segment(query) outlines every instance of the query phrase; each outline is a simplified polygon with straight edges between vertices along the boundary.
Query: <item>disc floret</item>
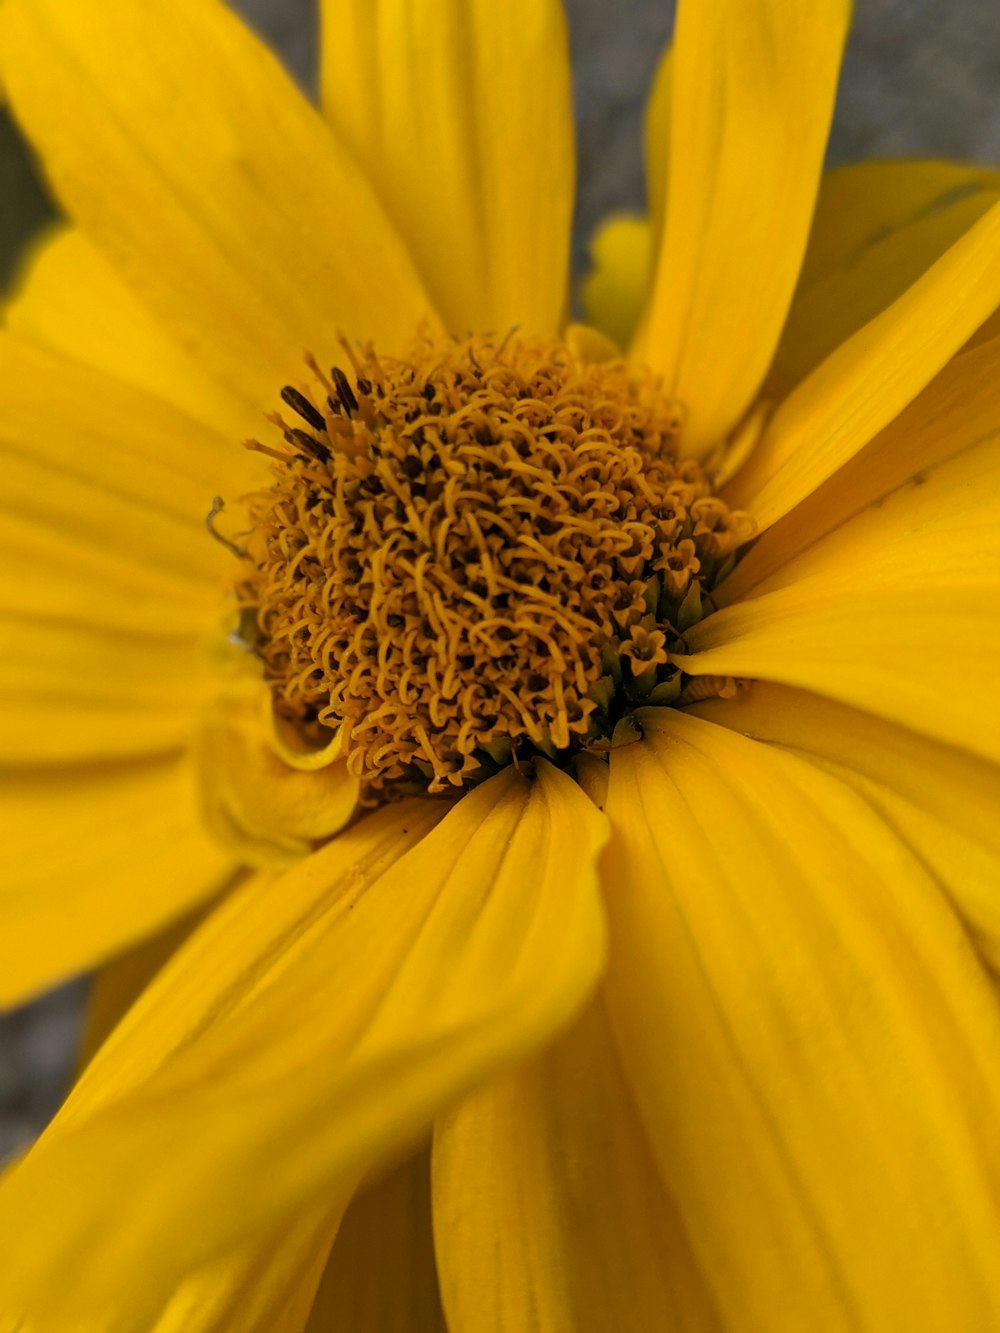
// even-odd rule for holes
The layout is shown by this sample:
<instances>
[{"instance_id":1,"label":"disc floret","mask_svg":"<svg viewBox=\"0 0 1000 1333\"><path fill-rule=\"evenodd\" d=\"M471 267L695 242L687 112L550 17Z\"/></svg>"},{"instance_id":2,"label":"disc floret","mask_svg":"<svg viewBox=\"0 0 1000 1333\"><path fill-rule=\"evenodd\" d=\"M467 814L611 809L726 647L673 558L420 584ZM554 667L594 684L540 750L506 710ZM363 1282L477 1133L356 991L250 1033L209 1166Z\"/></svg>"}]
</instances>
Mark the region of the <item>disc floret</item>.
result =
<instances>
[{"instance_id":1,"label":"disc floret","mask_svg":"<svg viewBox=\"0 0 1000 1333\"><path fill-rule=\"evenodd\" d=\"M746 516L728 511L697 462L677 459L680 417L653 380L623 363L586 364L560 341L483 336L460 340L421 340L404 359L345 349L350 367L282 391L296 423L277 417L286 448L256 445L275 457L274 485L251 498L252 531L239 588L279 713L303 728L341 728L349 766L376 800L407 791L451 792L537 751L557 760L610 736L618 719L640 703L676 701L684 684L670 653L683 650L683 630L701 615L702 599L751 532Z\"/></svg>"}]
</instances>

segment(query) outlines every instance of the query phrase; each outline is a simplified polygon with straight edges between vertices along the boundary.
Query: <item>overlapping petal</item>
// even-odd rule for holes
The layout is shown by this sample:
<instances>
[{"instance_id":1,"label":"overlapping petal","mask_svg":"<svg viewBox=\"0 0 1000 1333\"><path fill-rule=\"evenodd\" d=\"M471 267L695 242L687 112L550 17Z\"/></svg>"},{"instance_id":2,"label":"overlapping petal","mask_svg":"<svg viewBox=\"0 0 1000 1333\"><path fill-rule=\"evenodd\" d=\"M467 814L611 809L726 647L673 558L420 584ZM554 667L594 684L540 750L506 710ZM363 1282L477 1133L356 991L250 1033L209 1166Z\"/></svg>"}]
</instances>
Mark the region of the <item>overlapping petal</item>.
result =
<instances>
[{"instance_id":1,"label":"overlapping petal","mask_svg":"<svg viewBox=\"0 0 1000 1333\"><path fill-rule=\"evenodd\" d=\"M96 966L118 951L164 926L230 882L237 866L202 826L192 765L185 756L168 755L155 759L63 768L50 772L18 768L0 770L4 865L0 885L0 914L4 920L0 948L0 1008L14 1006L77 972ZM113 725L123 725L120 711Z\"/></svg>"},{"instance_id":2,"label":"overlapping petal","mask_svg":"<svg viewBox=\"0 0 1000 1333\"><path fill-rule=\"evenodd\" d=\"M992 699L1000 654L1000 436L996 433L944 461L846 522L785 564L749 595L703 620L686 636L691 655L678 659L689 672L765 679L814 690L995 761L1000 757L1000 717ZM938 643L935 629L946 626L946 638Z\"/></svg>"},{"instance_id":3,"label":"overlapping petal","mask_svg":"<svg viewBox=\"0 0 1000 1333\"><path fill-rule=\"evenodd\" d=\"M424 1148L359 1193L345 1213L315 1298L306 1333L327 1333L341 1329L359 1333L446 1333L439 1293L431 1221L430 1151Z\"/></svg>"},{"instance_id":4,"label":"overlapping petal","mask_svg":"<svg viewBox=\"0 0 1000 1333\"><path fill-rule=\"evenodd\" d=\"M327 0L322 7L322 83L324 110L339 137L363 165L394 222L406 239L449 330L457 335L486 330L504 332L515 326L529 333L553 334L566 313L570 230L573 203L574 155L568 44L559 0Z\"/></svg>"},{"instance_id":5,"label":"overlapping petal","mask_svg":"<svg viewBox=\"0 0 1000 1333\"><path fill-rule=\"evenodd\" d=\"M762 530L784 515L850 459L910 403L1000 305L1000 204L993 204L940 258L894 301L827 356L792 392L768 423L749 460L725 490L730 502L750 510Z\"/></svg>"},{"instance_id":6,"label":"overlapping petal","mask_svg":"<svg viewBox=\"0 0 1000 1333\"><path fill-rule=\"evenodd\" d=\"M511 1329L559 1330L568 1333L641 1333L650 1330L718 1328L711 1297L672 1201L663 1184L615 1051L603 1002L600 998L549 1051L464 1101L436 1126L433 1161L435 1238L448 1326L474 1333L504 1333Z\"/></svg>"},{"instance_id":7,"label":"overlapping petal","mask_svg":"<svg viewBox=\"0 0 1000 1333\"><path fill-rule=\"evenodd\" d=\"M465 797L449 813L436 801L393 804L363 820L267 890L232 894L178 953L97 1054L59 1118L0 1190L0 1224L6 1261L0 1284L0 1308L87 1313L114 1301L134 1311L137 1331L180 1279L321 1202L335 1216L371 1166L415 1137L438 1110L487 1075L530 1052L568 1022L596 981L604 953L594 862L604 836L604 819L566 776L544 765L533 785L509 770ZM56 1291L43 1279L55 1266L66 1279Z\"/></svg>"},{"instance_id":8,"label":"overlapping petal","mask_svg":"<svg viewBox=\"0 0 1000 1333\"><path fill-rule=\"evenodd\" d=\"M759 681L730 700L709 700L690 709L694 714L747 736L801 753L830 768L864 792L947 891L985 959L1000 972L1000 827L995 814L1000 807L1000 769L980 758L815 694Z\"/></svg>"},{"instance_id":9,"label":"overlapping petal","mask_svg":"<svg viewBox=\"0 0 1000 1333\"><path fill-rule=\"evenodd\" d=\"M900 487L922 482L929 471L941 463L1000 434L1000 401L995 389L1000 368L1000 338L992 338L961 351L904 410L869 443L761 536L714 595L717 603L726 605L785 576L780 573L804 550L869 506L874 506Z\"/></svg>"},{"instance_id":10,"label":"overlapping petal","mask_svg":"<svg viewBox=\"0 0 1000 1333\"><path fill-rule=\"evenodd\" d=\"M801 758L672 709L641 713L644 740L613 750L608 806L614 836L604 863L612 948L607 985L612 1017L627 1074L663 1175L725 1327L797 1331L821 1315L824 1328L989 1327L1000 1318L1000 1284L994 1259L1000 1228L1000 1163L992 1130L1000 1099L1000 1015L996 993L948 900L920 861L856 791Z\"/></svg>"},{"instance_id":11,"label":"overlapping petal","mask_svg":"<svg viewBox=\"0 0 1000 1333\"><path fill-rule=\"evenodd\" d=\"M35 342L144 390L209 427L234 444L259 433L262 425L260 414L204 371L142 306L111 265L79 229L59 225L35 244L19 285L4 310L4 324L23 340ZM233 470L252 466L233 449Z\"/></svg>"},{"instance_id":12,"label":"overlapping petal","mask_svg":"<svg viewBox=\"0 0 1000 1333\"><path fill-rule=\"evenodd\" d=\"M409 255L356 162L337 142L270 53L220 0L11 0L2 11L3 76L13 111L40 152L61 204L105 254L145 306L211 374L217 375L251 405L269 404L300 365L304 346L323 359L331 354L338 329L395 351L433 311Z\"/></svg>"},{"instance_id":13,"label":"overlapping petal","mask_svg":"<svg viewBox=\"0 0 1000 1333\"><path fill-rule=\"evenodd\" d=\"M635 356L665 374L665 388L685 406L685 450L698 456L718 442L739 420L763 381L791 300L807 238L833 104L837 72L848 19L848 5L842 0L802 6L790 0L770 0L750 5L734 0L728 3L681 5L677 17L670 72L670 124L666 219L646 316L634 347Z\"/></svg>"},{"instance_id":14,"label":"overlapping petal","mask_svg":"<svg viewBox=\"0 0 1000 1333\"><path fill-rule=\"evenodd\" d=\"M211 496L244 479L237 448L161 400L87 366L4 333L0 337L0 375L6 404L0 431L0 464L3 472L0 605L8 648L2 663L4 760L32 763L158 753L188 743L195 713L212 689L219 656L219 583L231 556L209 538L204 519Z\"/></svg>"},{"instance_id":15,"label":"overlapping petal","mask_svg":"<svg viewBox=\"0 0 1000 1333\"><path fill-rule=\"evenodd\" d=\"M775 402L780 400L842 342L893 302L996 202L1000 172L947 162L869 162L836 169L824 175L798 285L764 391Z\"/></svg>"}]
</instances>

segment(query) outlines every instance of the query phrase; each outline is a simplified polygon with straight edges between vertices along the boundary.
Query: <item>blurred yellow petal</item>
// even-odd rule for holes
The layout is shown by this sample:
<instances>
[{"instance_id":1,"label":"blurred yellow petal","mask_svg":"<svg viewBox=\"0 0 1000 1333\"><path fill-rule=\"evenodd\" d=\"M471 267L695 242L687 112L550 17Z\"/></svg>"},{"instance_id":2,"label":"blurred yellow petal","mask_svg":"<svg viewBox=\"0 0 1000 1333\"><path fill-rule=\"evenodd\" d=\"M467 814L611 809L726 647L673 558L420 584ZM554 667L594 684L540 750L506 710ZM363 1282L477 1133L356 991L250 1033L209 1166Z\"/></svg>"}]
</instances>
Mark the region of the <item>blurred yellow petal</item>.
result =
<instances>
[{"instance_id":1,"label":"blurred yellow petal","mask_svg":"<svg viewBox=\"0 0 1000 1333\"><path fill-rule=\"evenodd\" d=\"M995 390L1000 372L1000 337L958 353L918 396L871 441L767 531L755 543L714 596L718 604L730 604L777 577L793 558L832 530L906 484L922 482L931 468L1000 433L1000 397Z\"/></svg>"},{"instance_id":2,"label":"blurred yellow petal","mask_svg":"<svg viewBox=\"0 0 1000 1333\"><path fill-rule=\"evenodd\" d=\"M0 603L6 653L0 666L4 759L29 762L152 753L183 745L190 737L194 713L215 687L211 640L219 635L219 586L229 555L210 539L204 524L206 499L227 483L229 445L161 400L92 369L6 334L0 334L0 375L5 403L0 439L3 474Z\"/></svg>"},{"instance_id":3,"label":"blurred yellow petal","mask_svg":"<svg viewBox=\"0 0 1000 1333\"><path fill-rule=\"evenodd\" d=\"M3 312L6 326L23 340L36 342L71 359L75 359L148 392L212 428L235 445L261 429L261 416L205 373L195 360L185 354L139 303L98 250L78 229L60 226L37 242L15 293ZM245 465L249 471L253 456L248 454ZM243 463L234 453L234 468Z\"/></svg>"},{"instance_id":4,"label":"blurred yellow petal","mask_svg":"<svg viewBox=\"0 0 1000 1333\"><path fill-rule=\"evenodd\" d=\"M590 243L591 270L581 285L581 297L588 322L608 337L620 348L626 347L636 327L647 294L652 241L651 224L644 218L616 214L601 225Z\"/></svg>"},{"instance_id":5,"label":"blurred yellow petal","mask_svg":"<svg viewBox=\"0 0 1000 1333\"><path fill-rule=\"evenodd\" d=\"M220 696L201 722L198 747L204 790L205 816L214 834L242 864L289 867L311 851L314 844L337 833L353 815L359 796L360 781L347 771L346 761L339 758L339 746L334 743L301 763L290 765L274 732L273 705L269 688L257 678L248 689L232 697Z\"/></svg>"},{"instance_id":6,"label":"blurred yellow petal","mask_svg":"<svg viewBox=\"0 0 1000 1333\"><path fill-rule=\"evenodd\" d=\"M338 329L394 349L432 312L409 256L353 158L341 148L265 46L218 0L74 0L4 0L2 30L4 77L12 109L41 156L61 204L101 249L136 295L199 363L252 405L271 404L281 386L300 370L304 346L325 359Z\"/></svg>"},{"instance_id":7,"label":"blurred yellow petal","mask_svg":"<svg viewBox=\"0 0 1000 1333\"><path fill-rule=\"evenodd\" d=\"M204 521L213 494L237 491L248 479L241 456L247 452L159 399L102 372L5 333L0 333L0 379L5 403L0 432L4 471L4 498L20 521L35 523L57 542L68 536L115 560L116 565L149 568L173 582L182 579L195 585L191 594L202 598L219 584L220 573L233 558L208 537Z\"/></svg>"},{"instance_id":8,"label":"blurred yellow petal","mask_svg":"<svg viewBox=\"0 0 1000 1333\"><path fill-rule=\"evenodd\" d=\"M201 922L211 906L202 904L192 912L171 922L165 929L145 939L111 959L95 972L88 989L84 1018L84 1027L79 1050L79 1069L87 1064L152 979Z\"/></svg>"},{"instance_id":9,"label":"blurred yellow petal","mask_svg":"<svg viewBox=\"0 0 1000 1333\"><path fill-rule=\"evenodd\" d=\"M604 863L611 934L608 995L625 1068L664 1178L725 1327L797 1332L821 1316L823 1329L990 1328L1000 1320L1000 1274L995 1261L1000 1173L993 1128L1000 1106L998 999L947 899L915 856L851 788L797 757L673 709L643 712L644 741L612 751L608 811L614 834Z\"/></svg>"},{"instance_id":10,"label":"blurred yellow petal","mask_svg":"<svg viewBox=\"0 0 1000 1333\"><path fill-rule=\"evenodd\" d=\"M116 1306L114 1333L237 1333L304 1333L316 1288L328 1256L336 1224L321 1209L304 1213L263 1241L237 1248L195 1273L185 1277L171 1293L165 1309L154 1313L133 1308L124 1313Z\"/></svg>"},{"instance_id":11,"label":"blurred yellow petal","mask_svg":"<svg viewBox=\"0 0 1000 1333\"><path fill-rule=\"evenodd\" d=\"M83 619L73 624L0 612L0 635L9 648L0 660L0 732L3 764L29 767L128 757L141 758L179 748L191 739L198 709L207 701L216 685L207 653L197 644L139 631L112 631Z\"/></svg>"},{"instance_id":12,"label":"blurred yellow petal","mask_svg":"<svg viewBox=\"0 0 1000 1333\"><path fill-rule=\"evenodd\" d=\"M670 126L666 187L668 207L648 308L634 348L635 356L664 374L666 390L686 408L684 452L701 455L727 434L746 410L764 378L788 310L805 247L821 169L849 9L845 0L826 0L805 6L790 0L766 0L750 5L738 0L679 6L670 71Z\"/></svg>"},{"instance_id":13,"label":"blurred yellow petal","mask_svg":"<svg viewBox=\"0 0 1000 1333\"><path fill-rule=\"evenodd\" d=\"M718 1328L709 1295L670 1197L662 1185L611 1038L603 1003L598 1002L542 1056L471 1096L441 1119L435 1131L433 1162L435 1236L448 1326L474 1333L502 1333L514 1329L571 1330L575 1333L646 1333L651 1330Z\"/></svg>"},{"instance_id":14,"label":"blurred yellow petal","mask_svg":"<svg viewBox=\"0 0 1000 1333\"><path fill-rule=\"evenodd\" d=\"M554 333L565 315L574 178L574 152L567 38L561 4L551 0L332 0L322 4L322 88L324 109L337 135L363 164L390 216L407 240L448 329L458 335L473 331Z\"/></svg>"},{"instance_id":15,"label":"blurred yellow petal","mask_svg":"<svg viewBox=\"0 0 1000 1333\"><path fill-rule=\"evenodd\" d=\"M647 204L655 248L658 254L667 207L667 181L670 150L672 82L672 47L668 44L658 62L649 94L644 121L644 152Z\"/></svg>"},{"instance_id":16,"label":"blurred yellow petal","mask_svg":"<svg viewBox=\"0 0 1000 1333\"><path fill-rule=\"evenodd\" d=\"M897 234L904 237L909 229L926 217L946 213L952 206L981 191L1000 189L1000 169L941 161L873 161L836 168L823 175L801 275L803 292L838 268L847 271L868 249Z\"/></svg>"},{"instance_id":17,"label":"blurred yellow petal","mask_svg":"<svg viewBox=\"0 0 1000 1333\"><path fill-rule=\"evenodd\" d=\"M509 770L470 793L448 811L436 801L398 802L370 815L263 892L237 892L226 899L162 972L99 1051L60 1116L0 1189L0 1230L6 1261L0 1287L4 1309L87 1318L109 1305L155 1309L181 1276L270 1231L304 1208L342 1209L369 1168L414 1139L438 1111L490 1075L528 1054L568 1023L594 986L603 962L603 919L598 901L595 859L604 839L604 819L566 776L542 763L533 785ZM54 1270L64 1275L57 1291L42 1278Z\"/></svg>"},{"instance_id":18,"label":"blurred yellow petal","mask_svg":"<svg viewBox=\"0 0 1000 1333\"><path fill-rule=\"evenodd\" d=\"M927 472L856 516L785 564L750 596L707 617L685 635L691 656L678 656L678 663L694 674L758 678L808 688L991 759L1000 759L1000 714L993 693L1000 663L1000 434L996 434ZM937 624L947 629L938 643Z\"/></svg>"},{"instance_id":19,"label":"blurred yellow petal","mask_svg":"<svg viewBox=\"0 0 1000 1333\"><path fill-rule=\"evenodd\" d=\"M74 974L95 966L189 911L195 904L218 891L234 873L234 864L201 827L191 763L183 757L167 756L146 761L61 769L49 774L18 770L0 773L4 870L0 884L0 911L4 924L0 954L0 1007L12 1006Z\"/></svg>"},{"instance_id":20,"label":"blurred yellow petal","mask_svg":"<svg viewBox=\"0 0 1000 1333\"><path fill-rule=\"evenodd\" d=\"M789 511L852 457L916 397L1000 303L1000 205L995 205L973 225L900 297L833 352L786 399L765 430L750 459L727 488L727 501L751 511L762 530Z\"/></svg>"},{"instance_id":21,"label":"blurred yellow petal","mask_svg":"<svg viewBox=\"0 0 1000 1333\"><path fill-rule=\"evenodd\" d=\"M426 1148L359 1193L345 1213L315 1299L305 1333L333 1333L336 1329L356 1333L446 1333L438 1288L431 1220L430 1159Z\"/></svg>"},{"instance_id":22,"label":"blurred yellow petal","mask_svg":"<svg viewBox=\"0 0 1000 1333\"><path fill-rule=\"evenodd\" d=\"M933 872L951 896L984 957L1000 973L1000 821L1000 769L986 761L844 705L792 688L760 681L730 700L714 700L694 706L690 712L747 736L805 754L829 766L859 787Z\"/></svg>"},{"instance_id":23,"label":"blurred yellow petal","mask_svg":"<svg viewBox=\"0 0 1000 1333\"><path fill-rule=\"evenodd\" d=\"M765 388L765 395L780 400L833 350L895 300L998 200L1000 172L933 162L874 162L836 169L823 178L800 280Z\"/></svg>"}]
</instances>

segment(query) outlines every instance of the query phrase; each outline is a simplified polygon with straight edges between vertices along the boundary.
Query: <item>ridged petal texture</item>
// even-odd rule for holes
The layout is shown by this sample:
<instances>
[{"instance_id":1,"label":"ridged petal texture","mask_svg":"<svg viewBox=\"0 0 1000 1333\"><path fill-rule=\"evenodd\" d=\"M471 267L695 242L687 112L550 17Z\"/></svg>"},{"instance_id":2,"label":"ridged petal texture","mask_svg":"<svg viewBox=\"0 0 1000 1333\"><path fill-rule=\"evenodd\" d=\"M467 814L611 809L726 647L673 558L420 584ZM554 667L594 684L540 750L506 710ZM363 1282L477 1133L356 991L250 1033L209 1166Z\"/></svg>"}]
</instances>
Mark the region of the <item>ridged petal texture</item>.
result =
<instances>
[{"instance_id":1,"label":"ridged petal texture","mask_svg":"<svg viewBox=\"0 0 1000 1333\"><path fill-rule=\"evenodd\" d=\"M812 761L675 710L641 713L644 740L613 750L607 809L614 833L604 864L612 948L607 984L613 1031L659 1169L723 1328L758 1333L899 1328L988 1329L1000 1319L997 1117L1000 1094L1000 1012L996 992L946 893L921 857L857 790Z\"/></svg>"},{"instance_id":2,"label":"ridged petal texture","mask_svg":"<svg viewBox=\"0 0 1000 1333\"><path fill-rule=\"evenodd\" d=\"M322 94L325 113L336 134L362 162L384 206L408 244L449 331L460 337L472 331L555 333L567 310L570 226L573 205L574 153L568 46L561 4L554 0L322 0Z\"/></svg>"},{"instance_id":3,"label":"ridged petal texture","mask_svg":"<svg viewBox=\"0 0 1000 1333\"><path fill-rule=\"evenodd\" d=\"M55 1329L113 1308L128 1311L122 1330L144 1331L185 1277L203 1283L242 1246L253 1247L290 1222L331 1231L365 1174L424 1132L438 1111L491 1073L529 1054L569 1022L596 984L604 954L595 860L605 837L605 820L566 775L544 765L533 785L508 769L450 809L432 801L393 804L369 817L275 883L256 882L230 896L188 940L94 1058L62 1113L0 1191L0 1230L5 1261L0 1283L0 1309L21 1311ZM53 1285L45 1276L56 1270L66 1281ZM199 1329L194 1307L184 1328Z\"/></svg>"}]
</instances>

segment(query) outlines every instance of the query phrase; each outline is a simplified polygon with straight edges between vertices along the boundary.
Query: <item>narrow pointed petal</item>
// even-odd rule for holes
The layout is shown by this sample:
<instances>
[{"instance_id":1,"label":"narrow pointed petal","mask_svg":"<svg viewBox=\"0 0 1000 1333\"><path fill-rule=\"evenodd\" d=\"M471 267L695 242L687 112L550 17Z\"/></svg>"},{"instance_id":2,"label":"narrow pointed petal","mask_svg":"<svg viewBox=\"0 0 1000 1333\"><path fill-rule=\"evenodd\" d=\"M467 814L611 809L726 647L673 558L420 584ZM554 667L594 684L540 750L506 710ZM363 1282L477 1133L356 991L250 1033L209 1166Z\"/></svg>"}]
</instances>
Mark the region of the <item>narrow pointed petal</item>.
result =
<instances>
[{"instance_id":1,"label":"narrow pointed petal","mask_svg":"<svg viewBox=\"0 0 1000 1333\"><path fill-rule=\"evenodd\" d=\"M327 357L337 329L396 349L432 311L412 262L359 167L338 143L268 50L220 0L12 0L4 5L2 32L5 92L27 136L39 152L61 204L109 259L142 302L206 368L253 405L270 402L301 364L303 347Z\"/></svg>"},{"instance_id":2,"label":"narrow pointed petal","mask_svg":"<svg viewBox=\"0 0 1000 1333\"><path fill-rule=\"evenodd\" d=\"M124 948L163 927L221 889L234 875L235 864L202 827L190 760L170 755L153 760L58 770L51 774L9 769L0 774L4 863L0 884L0 911L4 924L0 946L0 1009L15 1005L73 975L96 966Z\"/></svg>"},{"instance_id":3,"label":"narrow pointed petal","mask_svg":"<svg viewBox=\"0 0 1000 1333\"><path fill-rule=\"evenodd\" d=\"M571 1330L575 1333L644 1333L648 1330L712 1330L718 1327L708 1292L674 1205L663 1186L614 1047L603 1002L599 999L548 1052L462 1102L436 1125L433 1162L435 1233L448 1326L474 1333L503 1333L511 1329Z\"/></svg>"},{"instance_id":4,"label":"narrow pointed petal","mask_svg":"<svg viewBox=\"0 0 1000 1333\"><path fill-rule=\"evenodd\" d=\"M305 1333L329 1333L340 1328L355 1333L446 1333L437 1280L431 1218L430 1154L426 1147L357 1195L344 1216L314 1302Z\"/></svg>"},{"instance_id":5,"label":"narrow pointed petal","mask_svg":"<svg viewBox=\"0 0 1000 1333\"><path fill-rule=\"evenodd\" d=\"M603 962L603 919L598 901L595 860L604 838L604 819L567 777L543 764L533 785L509 771L470 793L448 812L435 801L399 803L367 817L264 892L229 896L172 960L101 1048L60 1116L0 1189L0 1227L6 1260L0 1286L3 1308L100 1313L112 1300L156 1307L182 1278L314 1206L342 1210L368 1170L415 1139L441 1109L484 1079L531 1052L569 1022L594 986ZM57 1269L66 1280L54 1291L47 1275Z\"/></svg>"},{"instance_id":6,"label":"narrow pointed petal","mask_svg":"<svg viewBox=\"0 0 1000 1333\"><path fill-rule=\"evenodd\" d=\"M666 388L686 409L685 449L699 455L723 438L742 416L763 381L788 310L805 247L821 169L849 9L844 0L827 0L806 6L782 0L747 5L739 0L718 4L680 5L671 62L670 125L666 188L668 207L648 310L634 349L636 356L664 374Z\"/></svg>"},{"instance_id":7,"label":"narrow pointed petal","mask_svg":"<svg viewBox=\"0 0 1000 1333\"><path fill-rule=\"evenodd\" d=\"M924 391L868 444L761 536L717 592L716 603L725 606L780 577L780 571L804 550L853 517L908 484L922 484L930 470L967 449L1000 435L1000 400L995 389L1000 370L1000 336L963 350L933 379Z\"/></svg>"},{"instance_id":8,"label":"narrow pointed petal","mask_svg":"<svg viewBox=\"0 0 1000 1333\"><path fill-rule=\"evenodd\" d=\"M948 901L919 861L855 791L805 760L672 709L643 712L644 741L612 751L608 809L614 833L604 865L612 949L607 985L612 1018L626 1069L663 1175L726 1327L796 1333L822 1310L823 1329L990 1327L1000 1319L1000 1282L994 1256L1000 1229L1000 1170L992 1128L1000 1106L998 998Z\"/></svg>"},{"instance_id":9,"label":"narrow pointed petal","mask_svg":"<svg viewBox=\"0 0 1000 1333\"><path fill-rule=\"evenodd\" d=\"M322 89L324 109L336 133L366 169L391 217L406 238L449 330L459 335L475 329L502 332L516 325L528 333L554 334L565 315L574 178L574 152L567 35L559 0L324 0L322 7Z\"/></svg>"},{"instance_id":10,"label":"narrow pointed petal","mask_svg":"<svg viewBox=\"0 0 1000 1333\"><path fill-rule=\"evenodd\" d=\"M1000 716L993 696L1000 660L1000 439L996 434L944 462L848 521L785 565L749 596L707 617L685 636L692 655L677 659L688 672L770 680L816 691L995 761L1000 759ZM947 627L947 641L938 649L929 634L938 613Z\"/></svg>"},{"instance_id":11,"label":"narrow pointed petal","mask_svg":"<svg viewBox=\"0 0 1000 1333\"><path fill-rule=\"evenodd\" d=\"M693 707L691 713L753 738L802 753L830 767L860 788L933 872L954 901L982 956L1000 973L1000 835L996 813L1000 806L1000 768L983 760L857 710L801 690L759 682L728 700L715 699Z\"/></svg>"},{"instance_id":12,"label":"narrow pointed petal","mask_svg":"<svg viewBox=\"0 0 1000 1333\"><path fill-rule=\"evenodd\" d=\"M825 359L791 394L768 424L751 457L725 491L728 501L752 512L761 531L788 512L856 454L918 395L1000 304L1000 205L994 205L957 240L911 287Z\"/></svg>"},{"instance_id":13,"label":"narrow pointed petal","mask_svg":"<svg viewBox=\"0 0 1000 1333\"><path fill-rule=\"evenodd\" d=\"M766 396L778 402L832 351L894 301L997 201L1000 172L939 162L870 162L831 170L823 179L800 279L764 390Z\"/></svg>"}]
</instances>

